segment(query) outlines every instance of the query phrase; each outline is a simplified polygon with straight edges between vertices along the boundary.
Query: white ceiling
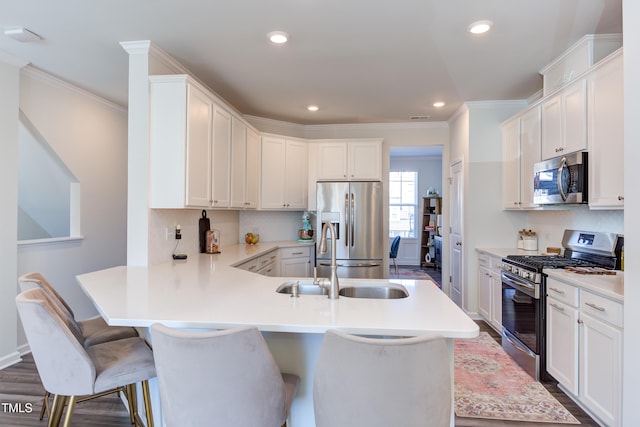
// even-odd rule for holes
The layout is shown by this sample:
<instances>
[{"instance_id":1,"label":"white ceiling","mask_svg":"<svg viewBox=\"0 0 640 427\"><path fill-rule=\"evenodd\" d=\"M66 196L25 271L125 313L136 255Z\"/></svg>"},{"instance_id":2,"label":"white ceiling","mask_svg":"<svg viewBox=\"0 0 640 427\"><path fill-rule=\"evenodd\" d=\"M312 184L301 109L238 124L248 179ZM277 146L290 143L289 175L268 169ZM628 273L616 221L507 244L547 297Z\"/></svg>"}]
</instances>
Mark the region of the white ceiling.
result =
<instances>
[{"instance_id":1,"label":"white ceiling","mask_svg":"<svg viewBox=\"0 0 640 427\"><path fill-rule=\"evenodd\" d=\"M122 41L150 40L184 64L194 75L245 114L304 124L388 122L410 121L409 116L430 116L430 121L447 120L464 101L528 98L541 88L541 78L537 72L585 34L622 33L622 0L230 0L0 0L0 28L23 26L43 37L42 41L21 44L0 33L0 50L31 62L36 67L122 105L127 103L127 54L118 43ZM477 37L465 31L470 23L483 18L494 22L493 30ZM290 32L292 40L286 45L271 45L265 35L274 29ZM321 108L313 114L305 109L311 102ZM439 110L431 105L437 99L448 104Z\"/></svg>"}]
</instances>

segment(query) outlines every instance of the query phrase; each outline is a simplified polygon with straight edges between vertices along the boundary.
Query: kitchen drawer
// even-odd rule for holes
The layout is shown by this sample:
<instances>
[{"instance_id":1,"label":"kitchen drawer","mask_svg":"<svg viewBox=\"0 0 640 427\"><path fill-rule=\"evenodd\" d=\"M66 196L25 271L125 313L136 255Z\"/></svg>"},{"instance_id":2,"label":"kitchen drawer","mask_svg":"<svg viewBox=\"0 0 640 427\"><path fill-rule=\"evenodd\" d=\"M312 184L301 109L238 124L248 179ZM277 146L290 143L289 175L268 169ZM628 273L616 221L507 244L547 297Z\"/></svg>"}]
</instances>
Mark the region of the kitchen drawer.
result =
<instances>
[{"instance_id":1,"label":"kitchen drawer","mask_svg":"<svg viewBox=\"0 0 640 427\"><path fill-rule=\"evenodd\" d=\"M478 257L478 261L479 265L488 269L491 268L491 256L487 254L483 253L481 253Z\"/></svg>"},{"instance_id":2,"label":"kitchen drawer","mask_svg":"<svg viewBox=\"0 0 640 427\"><path fill-rule=\"evenodd\" d=\"M581 290L580 295L580 311L593 317L609 323L614 326L621 328L623 327L623 308L622 304L584 290Z\"/></svg>"},{"instance_id":3,"label":"kitchen drawer","mask_svg":"<svg viewBox=\"0 0 640 427\"><path fill-rule=\"evenodd\" d=\"M311 257L311 252L312 246L306 246L304 247L296 247L282 248L280 249L281 253L281 258L286 259L286 258L307 257Z\"/></svg>"},{"instance_id":4,"label":"kitchen drawer","mask_svg":"<svg viewBox=\"0 0 640 427\"><path fill-rule=\"evenodd\" d=\"M248 271L255 272L258 270L258 262L259 258L255 258L236 266L237 268Z\"/></svg>"},{"instance_id":5,"label":"kitchen drawer","mask_svg":"<svg viewBox=\"0 0 640 427\"><path fill-rule=\"evenodd\" d=\"M274 262L267 264L258 270L257 273L261 275L266 276L274 277L278 275L279 273L278 269L278 265Z\"/></svg>"},{"instance_id":6,"label":"kitchen drawer","mask_svg":"<svg viewBox=\"0 0 640 427\"><path fill-rule=\"evenodd\" d=\"M274 250L270 252L261 256L257 258L258 269L261 269L270 264L272 264L278 261L278 254L277 250Z\"/></svg>"},{"instance_id":7,"label":"kitchen drawer","mask_svg":"<svg viewBox=\"0 0 640 427\"><path fill-rule=\"evenodd\" d=\"M579 292L578 288L569 284L551 278L547 278L547 296L554 299L562 302L573 307L578 307L579 301Z\"/></svg>"}]
</instances>

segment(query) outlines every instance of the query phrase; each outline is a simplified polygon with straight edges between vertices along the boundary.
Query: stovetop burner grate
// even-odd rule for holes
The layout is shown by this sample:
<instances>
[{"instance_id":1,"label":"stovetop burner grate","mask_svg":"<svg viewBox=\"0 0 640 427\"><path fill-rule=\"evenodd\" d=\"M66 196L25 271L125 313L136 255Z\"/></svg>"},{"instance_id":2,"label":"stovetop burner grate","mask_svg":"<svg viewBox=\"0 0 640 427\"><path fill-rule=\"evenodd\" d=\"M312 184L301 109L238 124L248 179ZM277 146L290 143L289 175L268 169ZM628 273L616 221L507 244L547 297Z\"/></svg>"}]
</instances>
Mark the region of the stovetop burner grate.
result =
<instances>
[{"instance_id":1,"label":"stovetop burner grate","mask_svg":"<svg viewBox=\"0 0 640 427\"><path fill-rule=\"evenodd\" d=\"M544 268L584 267L601 267L601 265L596 263L579 259L560 256L528 255L508 255L507 259L522 266L525 266L538 271Z\"/></svg>"}]
</instances>

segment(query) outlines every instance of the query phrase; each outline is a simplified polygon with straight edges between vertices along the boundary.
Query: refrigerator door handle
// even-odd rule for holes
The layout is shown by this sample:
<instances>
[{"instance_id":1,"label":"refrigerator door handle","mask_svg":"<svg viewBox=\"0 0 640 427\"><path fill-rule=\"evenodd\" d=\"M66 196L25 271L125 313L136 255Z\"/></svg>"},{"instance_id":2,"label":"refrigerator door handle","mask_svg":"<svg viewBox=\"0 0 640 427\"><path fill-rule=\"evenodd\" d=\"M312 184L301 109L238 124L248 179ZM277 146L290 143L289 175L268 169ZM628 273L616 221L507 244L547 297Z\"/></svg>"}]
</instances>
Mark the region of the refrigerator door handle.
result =
<instances>
[{"instance_id":1,"label":"refrigerator door handle","mask_svg":"<svg viewBox=\"0 0 640 427\"><path fill-rule=\"evenodd\" d=\"M345 192L345 211L344 209L346 226L345 239L345 246L349 246L350 231L351 225L350 221L349 200L349 194Z\"/></svg>"},{"instance_id":2,"label":"refrigerator door handle","mask_svg":"<svg viewBox=\"0 0 640 427\"><path fill-rule=\"evenodd\" d=\"M351 234L350 242L352 247L354 246L355 242L355 228L356 224L355 207L356 209L355 202L355 198L354 193L351 193L351 207L350 212L351 218L350 222Z\"/></svg>"}]
</instances>

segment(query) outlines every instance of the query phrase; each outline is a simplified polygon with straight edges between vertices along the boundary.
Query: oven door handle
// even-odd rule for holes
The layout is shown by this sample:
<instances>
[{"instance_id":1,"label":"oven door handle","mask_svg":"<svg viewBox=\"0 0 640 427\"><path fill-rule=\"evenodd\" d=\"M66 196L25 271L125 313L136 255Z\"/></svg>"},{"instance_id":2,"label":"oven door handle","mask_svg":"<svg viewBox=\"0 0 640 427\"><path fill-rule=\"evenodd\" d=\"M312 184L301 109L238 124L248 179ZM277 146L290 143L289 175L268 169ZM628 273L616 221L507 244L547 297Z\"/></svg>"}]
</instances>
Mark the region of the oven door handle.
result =
<instances>
[{"instance_id":1,"label":"oven door handle","mask_svg":"<svg viewBox=\"0 0 640 427\"><path fill-rule=\"evenodd\" d=\"M511 287L535 299L540 299L535 287L516 280L507 275L503 272L501 276L502 281L503 285Z\"/></svg>"}]
</instances>

